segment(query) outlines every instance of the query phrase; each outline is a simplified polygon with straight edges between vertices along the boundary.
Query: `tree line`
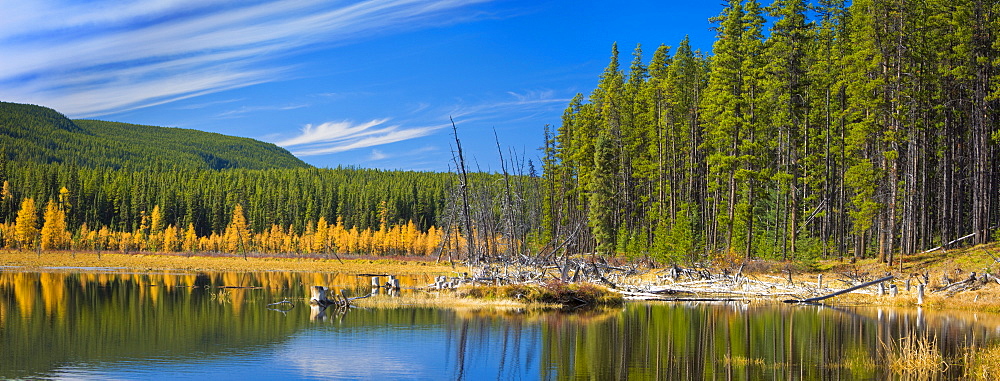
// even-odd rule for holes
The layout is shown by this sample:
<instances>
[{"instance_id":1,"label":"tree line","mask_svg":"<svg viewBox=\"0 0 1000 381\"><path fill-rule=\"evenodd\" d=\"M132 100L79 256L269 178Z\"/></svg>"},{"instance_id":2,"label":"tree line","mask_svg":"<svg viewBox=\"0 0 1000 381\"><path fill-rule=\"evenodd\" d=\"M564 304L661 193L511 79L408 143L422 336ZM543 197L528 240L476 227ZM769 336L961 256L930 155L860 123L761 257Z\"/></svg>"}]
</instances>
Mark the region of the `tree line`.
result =
<instances>
[{"instance_id":1,"label":"tree line","mask_svg":"<svg viewBox=\"0 0 1000 381\"><path fill-rule=\"evenodd\" d=\"M444 233L436 226L450 194L453 174L347 168L326 169L216 170L187 169L133 170L79 167L72 165L0 161L0 245L11 248L198 252L336 253L426 255L439 248ZM448 239L463 240L462 235L455 231Z\"/></svg>"},{"instance_id":2,"label":"tree line","mask_svg":"<svg viewBox=\"0 0 1000 381\"><path fill-rule=\"evenodd\" d=\"M980 0L932 0L916 2L889 0L824 0L777 0L766 6L754 0L729 0L721 14L711 20L717 35L710 55L693 49L686 38L674 49L661 44L646 64L641 46L636 47L626 72L620 63L617 43L596 88L586 97L579 93L570 103L558 128L546 128L543 165L545 191L541 232L548 242L567 242L569 252L623 253L660 259L698 261L712 257L798 259L835 256L874 257L892 263L897 253L910 254L966 238L963 243L984 243L992 240L1000 210L997 198L997 102L1000 84L996 76L1000 60L1000 2Z\"/></svg>"}]
</instances>

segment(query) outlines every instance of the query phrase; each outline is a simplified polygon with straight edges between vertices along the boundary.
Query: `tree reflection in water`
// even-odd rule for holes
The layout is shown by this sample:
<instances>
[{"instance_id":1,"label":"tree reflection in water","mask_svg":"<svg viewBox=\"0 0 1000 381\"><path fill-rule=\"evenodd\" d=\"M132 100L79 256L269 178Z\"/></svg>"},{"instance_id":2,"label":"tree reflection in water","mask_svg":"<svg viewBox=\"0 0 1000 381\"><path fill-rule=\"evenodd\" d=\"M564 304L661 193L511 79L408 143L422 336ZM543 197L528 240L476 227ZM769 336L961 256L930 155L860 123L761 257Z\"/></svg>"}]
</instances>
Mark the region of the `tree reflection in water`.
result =
<instances>
[{"instance_id":1,"label":"tree reflection in water","mask_svg":"<svg viewBox=\"0 0 1000 381\"><path fill-rule=\"evenodd\" d=\"M884 345L908 336L935 338L945 360L957 358L965 346L996 343L1000 317L981 313L940 313L911 309L841 309L803 305L795 306L759 303L633 303L622 308L565 312L509 309L447 309L419 307L355 309L318 319L306 305L307 285L322 284L350 288L355 296L368 292L368 279L336 274L284 273L221 273L77 271L23 272L6 270L0 273L0 378L82 377L87 378L141 378L163 374L231 378L236 374L273 378L301 378L562 379L571 378L628 379L867 379L891 376L882 364L892 346ZM277 313L270 304L284 300L296 305ZM943 378L961 377L962 368L952 365ZM404 287L430 283L429 279L404 279Z\"/></svg>"}]
</instances>

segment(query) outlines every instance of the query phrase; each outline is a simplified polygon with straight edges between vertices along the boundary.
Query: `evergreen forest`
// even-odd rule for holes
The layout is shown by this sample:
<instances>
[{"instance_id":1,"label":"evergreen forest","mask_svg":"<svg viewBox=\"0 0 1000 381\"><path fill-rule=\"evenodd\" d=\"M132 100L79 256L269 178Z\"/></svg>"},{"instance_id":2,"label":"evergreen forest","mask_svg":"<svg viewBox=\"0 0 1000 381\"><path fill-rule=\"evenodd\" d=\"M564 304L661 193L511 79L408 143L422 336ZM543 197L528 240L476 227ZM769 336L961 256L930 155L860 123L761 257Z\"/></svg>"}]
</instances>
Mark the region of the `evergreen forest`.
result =
<instances>
[{"instance_id":1,"label":"evergreen forest","mask_svg":"<svg viewBox=\"0 0 1000 381\"><path fill-rule=\"evenodd\" d=\"M859 258L874 257L890 263L903 255L955 244L980 244L993 240L1000 212L997 175L997 102L1000 97L1000 2L983 0L913 1L867 0L777 0L768 5L752 0L729 0L721 14L710 21L717 35L710 54L692 49L687 38L673 48L661 44L647 63L642 46L636 46L626 68L616 46L596 88L587 96L579 93L566 109L560 126L546 129L543 170L545 182L543 236L556 241L569 240L575 252L622 253L674 261L698 261L720 257L733 258L806 259L835 256Z\"/></svg>"},{"instance_id":2,"label":"evergreen forest","mask_svg":"<svg viewBox=\"0 0 1000 381\"><path fill-rule=\"evenodd\" d=\"M309 166L286 150L273 144L250 139L188 129L148 126L93 120L71 120L53 109L32 105L0 102L0 152L6 160L21 162L62 163L84 167L123 168L139 170L167 168L190 169L224 169L235 168L258 169L283 168L305 168Z\"/></svg>"}]
</instances>

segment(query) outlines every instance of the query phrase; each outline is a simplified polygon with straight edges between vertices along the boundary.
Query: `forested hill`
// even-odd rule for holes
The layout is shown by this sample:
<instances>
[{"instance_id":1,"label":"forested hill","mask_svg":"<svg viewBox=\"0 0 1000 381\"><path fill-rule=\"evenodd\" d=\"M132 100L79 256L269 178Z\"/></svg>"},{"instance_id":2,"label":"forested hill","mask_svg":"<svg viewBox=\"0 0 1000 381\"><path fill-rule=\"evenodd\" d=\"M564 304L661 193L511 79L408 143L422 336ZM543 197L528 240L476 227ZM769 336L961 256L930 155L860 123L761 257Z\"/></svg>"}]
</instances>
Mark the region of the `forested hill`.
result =
<instances>
[{"instance_id":1,"label":"forested hill","mask_svg":"<svg viewBox=\"0 0 1000 381\"><path fill-rule=\"evenodd\" d=\"M127 168L138 170L157 168L212 169L244 168L248 169L305 168L310 166L276 145L251 139L187 129L149 126L93 120L71 120L53 109L32 105L0 102L0 157L13 161L26 161L40 163L66 163L84 167Z\"/></svg>"}]
</instances>

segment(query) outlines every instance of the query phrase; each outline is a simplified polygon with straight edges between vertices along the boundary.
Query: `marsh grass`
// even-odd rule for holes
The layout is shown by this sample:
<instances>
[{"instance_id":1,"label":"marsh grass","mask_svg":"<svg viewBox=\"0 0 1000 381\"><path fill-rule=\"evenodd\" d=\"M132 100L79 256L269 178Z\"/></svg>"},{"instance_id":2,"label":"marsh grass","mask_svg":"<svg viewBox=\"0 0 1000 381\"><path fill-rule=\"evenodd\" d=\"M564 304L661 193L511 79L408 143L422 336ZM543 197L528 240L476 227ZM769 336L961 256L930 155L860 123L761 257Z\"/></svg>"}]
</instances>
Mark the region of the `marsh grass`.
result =
<instances>
[{"instance_id":1,"label":"marsh grass","mask_svg":"<svg viewBox=\"0 0 1000 381\"><path fill-rule=\"evenodd\" d=\"M420 261L412 258L344 258L343 262L330 258L250 257L214 255L209 253L189 256L177 254L135 254L80 252L73 253L62 251L51 252L47 251L37 255L32 251L2 250L0 254L0 266L17 266L29 269L86 267L117 268L146 271L153 270L239 271L292 271L391 274L395 275L436 274L445 275L468 270L460 266L453 267L444 263L436 264L430 257Z\"/></svg>"},{"instance_id":2,"label":"marsh grass","mask_svg":"<svg viewBox=\"0 0 1000 381\"><path fill-rule=\"evenodd\" d=\"M970 347L965 350L962 357L962 363L964 366L964 376L969 379L978 380L990 380L995 379L997 375L1000 375L1000 344L987 348Z\"/></svg>"},{"instance_id":3,"label":"marsh grass","mask_svg":"<svg viewBox=\"0 0 1000 381\"><path fill-rule=\"evenodd\" d=\"M741 367L746 367L750 366L759 367L764 367L766 364L765 360L761 358L750 358L743 356L730 356L729 354L725 354L722 361L724 365L730 366Z\"/></svg>"},{"instance_id":4,"label":"marsh grass","mask_svg":"<svg viewBox=\"0 0 1000 381\"><path fill-rule=\"evenodd\" d=\"M210 292L211 299L223 305L232 303L232 295L228 290L222 289L218 289L218 290Z\"/></svg>"},{"instance_id":5,"label":"marsh grass","mask_svg":"<svg viewBox=\"0 0 1000 381\"><path fill-rule=\"evenodd\" d=\"M876 364L873 358L869 355L867 350L860 347L851 347L840 362L836 365L849 370L855 375L873 375L876 369Z\"/></svg>"},{"instance_id":6,"label":"marsh grass","mask_svg":"<svg viewBox=\"0 0 1000 381\"><path fill-rule=\"evenodd\" d=\"M921 379L930 378L947 370L948 365L943 356L936 337L930 338L923 336L917 336L914 332L896 341L882 342L890 370L895 374Z\"/></svg>"},{"instance_id":7,"label":"marsh grass","mask_svg":"<svg viewBox=\"0 0 1000 381\"><path fill-rule=\"evenodd\" d=\"M515 300L527 303L534 303L551 304L567 306L615 306L624 304L624 300L621 294L611 291L604 287L588 283L568 283L555 281L539 284L514 284L498 286L484 286L478 285L459 290L459 296L469 298L489 300Z\"/></svg>"}]
</instances>

